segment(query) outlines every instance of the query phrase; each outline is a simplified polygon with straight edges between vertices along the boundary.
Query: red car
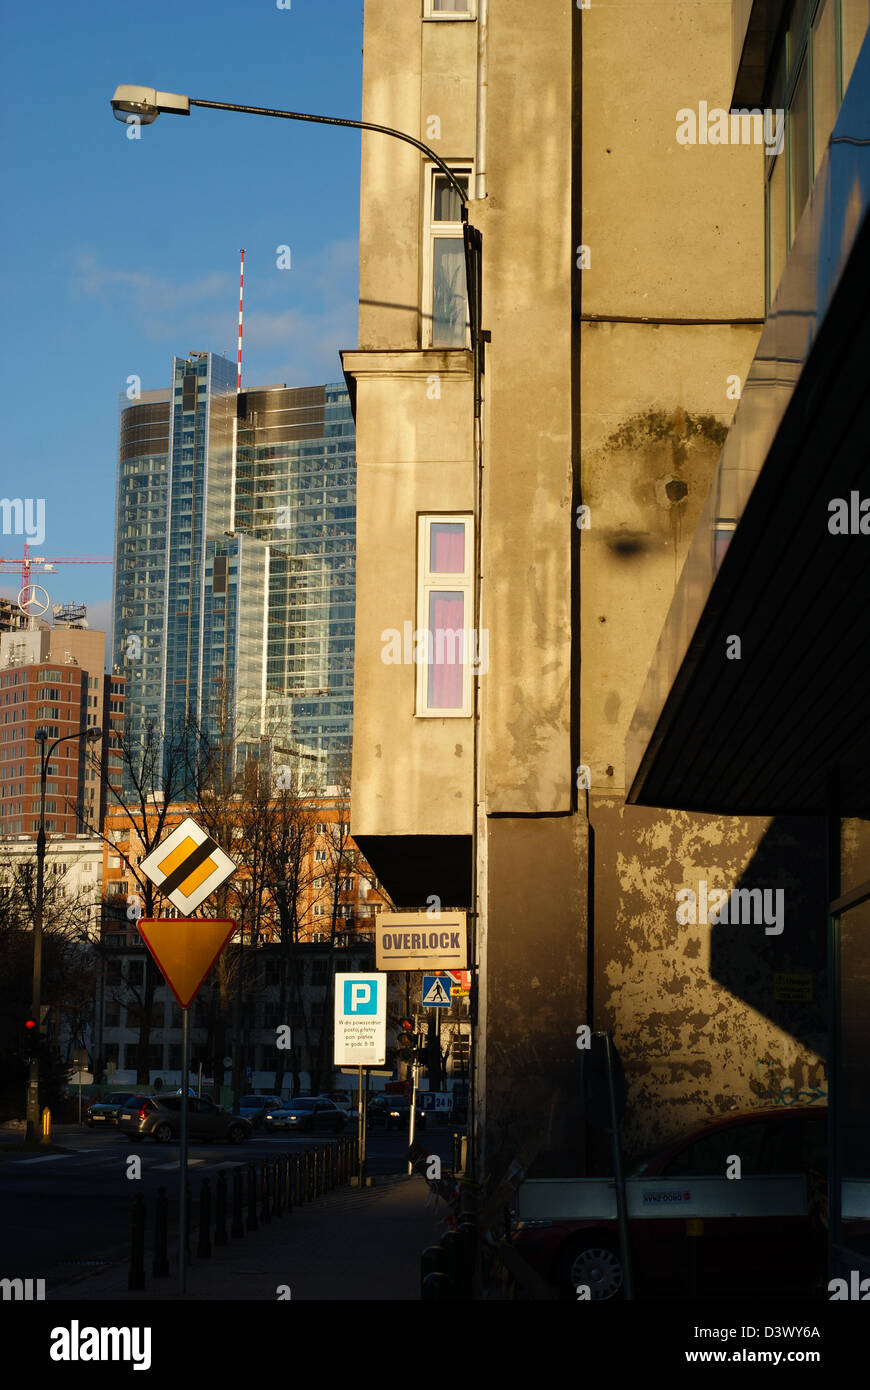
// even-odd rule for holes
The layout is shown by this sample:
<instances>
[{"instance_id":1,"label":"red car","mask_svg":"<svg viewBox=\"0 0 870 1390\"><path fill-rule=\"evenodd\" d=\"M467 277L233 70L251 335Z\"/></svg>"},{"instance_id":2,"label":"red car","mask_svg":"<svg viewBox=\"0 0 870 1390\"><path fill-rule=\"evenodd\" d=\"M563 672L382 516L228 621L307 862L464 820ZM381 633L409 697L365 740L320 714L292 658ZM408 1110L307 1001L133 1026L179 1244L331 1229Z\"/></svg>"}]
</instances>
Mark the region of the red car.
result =
<instances>
[{"instance_id":1,"label":"red car","mask_svg":"<svg viewBox=\"0 0 870 1390\"><path fill-rule=\"evenodd\" d=\"M690 1225L690 1183L684 1193L674 1184L674 1216L628 1220L635 1296L645 1298L826 1296L826 1235L823 1223L813 1213L813 1202L799 1201L790 1215L773 1215L761 1208L756 1215L704 1217ZM817 1104L732 1113L704 1124L666 1145L630 1176L638 1178L725 1178L731 1155L740 1156L742 1177L811 1175L811 1189L824 1183L827 1161L827 1107ZM588 1285L594 1301L623 1297L623 1268L615 1219L549 1220L520 1218L513 1237L515 1250L566 1297L576 1298L578 1285ZM643 1194L643 1201L664 1201L656 1190Z\"/></svg>"}]
</instances>

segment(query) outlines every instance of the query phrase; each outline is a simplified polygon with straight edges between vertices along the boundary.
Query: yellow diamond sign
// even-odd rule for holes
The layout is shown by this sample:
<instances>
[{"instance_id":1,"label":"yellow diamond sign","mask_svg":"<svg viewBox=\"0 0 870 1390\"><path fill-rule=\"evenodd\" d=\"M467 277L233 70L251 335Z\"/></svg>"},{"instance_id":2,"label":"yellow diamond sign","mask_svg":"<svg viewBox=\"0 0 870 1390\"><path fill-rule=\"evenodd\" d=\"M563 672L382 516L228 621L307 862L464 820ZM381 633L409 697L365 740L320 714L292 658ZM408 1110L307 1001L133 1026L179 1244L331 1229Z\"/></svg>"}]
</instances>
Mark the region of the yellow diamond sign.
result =
<instances>
[{"instance_id":1,"label":"yellow diamond sign","mask_svg":"<svg viewBox=\"0 0 870 1390\"><path fill-rule=\"evenodd\" d=\"M236 866L233 860L221 850L207 832L188 816L157 848L142 861L140 868L181 913L190 914L235 871Z\"/></svg>"}]
</instances>

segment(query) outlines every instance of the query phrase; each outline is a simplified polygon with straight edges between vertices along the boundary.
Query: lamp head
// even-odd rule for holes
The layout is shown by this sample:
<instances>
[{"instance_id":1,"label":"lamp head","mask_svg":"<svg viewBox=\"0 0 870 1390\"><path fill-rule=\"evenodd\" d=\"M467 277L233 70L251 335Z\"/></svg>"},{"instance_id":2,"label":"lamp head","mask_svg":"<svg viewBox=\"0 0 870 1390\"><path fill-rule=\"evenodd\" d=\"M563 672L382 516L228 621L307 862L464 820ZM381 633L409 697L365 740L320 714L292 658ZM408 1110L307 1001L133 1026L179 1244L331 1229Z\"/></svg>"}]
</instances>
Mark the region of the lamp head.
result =
<instances>
[{"instance_id":1,"label":"lamp head","mask_svg":"<svg viewBox=\"0 0 870 1390\"><path fill-rule=\"evenodd\" d=\"M89 742L96 742L102 738L102 730L98 727L94 727L87 729L86 738Z\"/></svg>"},{"instance_id":2,"label":"lamp head","mask_svg":"<svg viewBox=\"0 0 870 1390\"><path fill-rule=\"evenodd\" d=\"M189 97L183 95L161 92L151 88L126 84L117 86L111 102L115 118L123 123L130 123L130 116L135 117L139 124L152 124L161 112L173 114L190 115Z\"/></svg>"}]
</instances>

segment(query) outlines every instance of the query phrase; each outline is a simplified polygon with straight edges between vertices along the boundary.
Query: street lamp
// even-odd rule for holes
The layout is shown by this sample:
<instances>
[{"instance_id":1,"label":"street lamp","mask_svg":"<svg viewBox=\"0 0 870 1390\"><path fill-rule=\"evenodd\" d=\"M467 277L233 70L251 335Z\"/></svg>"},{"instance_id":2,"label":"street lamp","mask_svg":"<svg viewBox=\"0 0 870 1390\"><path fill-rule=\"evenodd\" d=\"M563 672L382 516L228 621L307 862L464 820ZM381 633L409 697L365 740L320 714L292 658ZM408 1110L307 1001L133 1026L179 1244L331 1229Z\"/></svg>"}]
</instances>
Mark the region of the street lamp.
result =
<instances>
[{"instance_id":1,"label":"street lamp","mask_svg":"<svg viewBox=\"0 0 870 1390\"><path fill-rule=\"evenodd\" d=\"M430 147L406 132L374 123L275 109L203 100L141 86L121 84L116 89L111 101L114 117L122 123L151 124L163 113L189 116L191 106L261 115L276 118L352 128L385 134L412 145L426 155L445 176L461 201L469 318L473 367L475 421L481 416L484 345L490 337L481 327L482 293L482 238L479 230L468 225L468 195L444 160Z\"/></svg>"},{"instance_id":2,"label":"street lamp","mask_svg":"<svg viewBox=\"0 0 870 1390\"><path fill-rule=\"evenodd\" d=\"M475 630L480 633L482 598L481 539L484 482L482 412L485 345L492 340L490 333L482 328L482 233L468 223L468 195L452 171L437 153L415 137L397 129L368 122L244 105L208 101L137 86L119 85L110 101L115 118L127 124L136 119L141 124L152 124L160 113L189 115L191 106L261 115L276 118L346 127L381 133L410 144L427 156L444 175L459 198L462 212L468 310L472 358L474 451L476 462L475 517L475 583L474 614ZM477 813L479 792L480 724L480 669L474 673L474 814L472 832L473 913L476 921L478 840Z\"/></svg>"},{"instance_id":3,"label":"street lamp","mask_svg":"<svg viewBox=\"0 0 870 1390\"><path fill-rule=\"evenodd\" d=\"M103 737L101 729L92 728L56 738L47 749L48 731L40 727L35 733L35 740L40 746L41 765L40 780L40 811L37 841L37 874L34 928L32 1015L39 1028L41 1009L42 938L44 902L44 869L46 846L45 811L47 770L53 750L62 742L84 738L91 743ZM39 1063L38 1048L34 1048L29 1065L25 1142L35 1142L41 1126L39 1100Z\"/></svg>"}]
</instances>

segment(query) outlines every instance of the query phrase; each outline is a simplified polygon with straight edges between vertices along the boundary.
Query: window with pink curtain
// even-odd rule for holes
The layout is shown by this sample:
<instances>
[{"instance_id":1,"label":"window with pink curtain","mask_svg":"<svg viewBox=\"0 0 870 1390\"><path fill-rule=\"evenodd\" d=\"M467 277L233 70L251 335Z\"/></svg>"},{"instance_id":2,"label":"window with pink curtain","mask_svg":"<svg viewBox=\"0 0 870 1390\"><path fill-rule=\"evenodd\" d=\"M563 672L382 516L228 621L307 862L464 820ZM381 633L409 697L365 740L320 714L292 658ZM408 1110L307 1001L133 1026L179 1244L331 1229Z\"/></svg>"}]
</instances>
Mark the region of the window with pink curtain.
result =
<instances>
[{"instance_id":1,"label":"window with pink curtain","mask_svg":"<svg viewBox=\"0 0 870 1390\"><path fill-rule=\"evenodd\" d=\"M429 594L428 703L430 708L452 710L463 708L464 595L460 592L434 591Z\"/></svg>"},{"instance_id":2,"label":"window with pink curtain","mask_svg":"<svg viewBox=\"0 0 870 1390\"><path fill-rule=\"evenodd\" d=\"M465 570L465 525L460 522L433 522L430 528L430 558L429 569L432 574L462 574Z\"/></svg>"}]
</instances>

